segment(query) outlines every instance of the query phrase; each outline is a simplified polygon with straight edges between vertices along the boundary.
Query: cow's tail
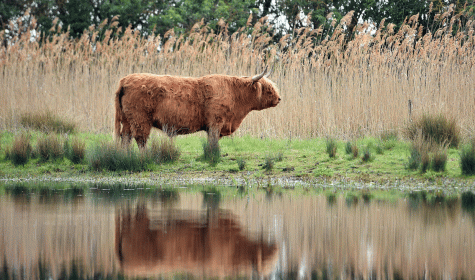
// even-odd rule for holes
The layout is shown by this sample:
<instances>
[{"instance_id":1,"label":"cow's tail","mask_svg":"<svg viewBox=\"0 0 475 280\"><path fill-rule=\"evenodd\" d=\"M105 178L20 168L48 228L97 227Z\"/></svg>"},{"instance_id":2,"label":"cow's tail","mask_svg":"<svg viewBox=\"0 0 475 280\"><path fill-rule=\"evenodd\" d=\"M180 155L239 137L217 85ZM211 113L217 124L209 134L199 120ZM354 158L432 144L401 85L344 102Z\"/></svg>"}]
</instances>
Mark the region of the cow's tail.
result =
<instances>
[{"instance_id":1,"label":"cow's tail","mask_svg":"<svg viewBox=\"0 0 475 280\"><path fill-rule=\"evenodd\" d=\"M124 94L124 90L121 84L120 84L115 94L115 133L116 139L120 139L122 135L121 129L121 125L123 120L122 99L122 98Z\"/></svg>"}]
</instances>

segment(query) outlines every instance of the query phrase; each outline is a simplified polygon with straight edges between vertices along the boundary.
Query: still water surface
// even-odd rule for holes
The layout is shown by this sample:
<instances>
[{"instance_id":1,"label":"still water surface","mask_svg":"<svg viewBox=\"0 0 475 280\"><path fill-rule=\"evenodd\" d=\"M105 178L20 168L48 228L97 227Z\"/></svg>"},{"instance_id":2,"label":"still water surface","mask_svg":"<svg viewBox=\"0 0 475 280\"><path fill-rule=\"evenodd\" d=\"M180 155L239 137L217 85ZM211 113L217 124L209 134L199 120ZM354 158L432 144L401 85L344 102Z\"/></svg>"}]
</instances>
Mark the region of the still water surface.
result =
<instances>
[{"instance_id":1,"label":"still water surface","mask_svg":"<svg viewBox=\"0 0 475 280\"><path fill-rule=\"evenodd\" d=\"M331 199L324 195L305 195L293 193L273 194L262 192L232 196L222 196L216 192L180 192L173 190L153 194L147 193L133 196L107 197L92 192L69 195L33 193L8 193L0 197L0 278L55 279L113 278L126 276L139 277L187 278L230 277L281 279L461 279L475 279L475 213L472 207L463 207L460 199L445 200L428 202L418 195L390 201L363 200L340 195Z\"/></svg>"}]
</instances>

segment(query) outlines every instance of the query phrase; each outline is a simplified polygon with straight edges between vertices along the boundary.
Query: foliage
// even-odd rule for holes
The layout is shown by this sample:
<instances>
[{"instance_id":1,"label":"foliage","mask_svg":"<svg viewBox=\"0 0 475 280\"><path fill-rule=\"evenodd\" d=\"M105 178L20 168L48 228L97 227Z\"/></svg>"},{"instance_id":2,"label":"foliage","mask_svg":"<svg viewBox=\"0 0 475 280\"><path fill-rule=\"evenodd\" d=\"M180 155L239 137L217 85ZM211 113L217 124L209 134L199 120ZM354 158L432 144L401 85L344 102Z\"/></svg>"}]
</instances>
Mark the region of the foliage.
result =
<instances>
[{"instance_id":1,"label":"foliage","mask_svg":"<svg viewBox=\"0 0 475 280\"><path fill-rule=\"evenodd\" d=\"M291 0L222 0L218 1L206 0L196 1L186 0L174 1L171 5L168 1L128 0L114 1L110 0L98 1L18 0L20 1L4 1L0 3L0 30L8 30L12 37L26 34L24 28L10 23L27 14L27 21L38 27L43 37L55 34L60 26L65 30L69 30L70 36L79 39L91 24L100 27L116 19L115 28L124 30L128 28L139 30L144 35L158 34L162 38L172 28L176 34L185 34L191 32L196 22L201 21L217 34L222 31L232 33L256 23L256 17L269 17L274 28L268 31L277 34L277 39L288 34L298 34L301 29L311 27L324 35L318 41L327 36L331 36L341 22L348 32L346 37L350 38L358 22L373 22L381 30L386 27L385 21L393 23L397 30L406 26L414 28L419 26L433 33L444 24L444 15L458 15L461 23L467 23L473 16L472 6L457 2L455 6L449 2L428 0L418 1L399 0L395 1L371 0L354 1L332 0L311 1ZM352 13L352 17L344 19L343 15ZM105 33L101 30L101 37Z\"/></svg>"},{"instance_id":2,"label":"foliage","mask_svg":"<svg viewBox=\"0 0 475 280\"><path fill-rule=\"evenodd\" d=\"M345 153L354 157L352 158L356 158L358 157L359 151L356 141L347 141L345 147Z\"/></svg>"},{"instance_id":3,"label":"foliage","mask_svg":"<svg viewBox=\"0 0 475 280\"><path fill-rule=\"evenodd\" d=\"M267 154L264 159L263 169L269 172L274 168L274 163L275 159L272 155L268 154Z\"/></svg>"},{"instance_id":4,"label":"foliage","mask_svg":"<svg viewBox=\"0 0 475 280\"><path fill-rule=\"evenodd\" d=\"M411 154L407 164L407 168L413 170L420 169L421 173L425 173L427 170L431 169L436 172L442 172L446 170L447 158L447 150L448 146L444 144L439 144L427 139L419 132L417 136L411 141Z\"/></svg>"},{"instance_id":5,"label":"foliage","mask_svg":"<svg viewBox=\"0 0 475 280\"><path fill-rule=\"evenodd\" d=\"M77 164L81 163L84 160L86 152L86 142L77 137L75 137L71 140L67 139L64 144L65 155L72 163Z\"/></svg>"},{"instance_id":6,"label":"foliage","mask_svg":"<svg viewBox=\"0 0 475 280\"><path fill-rule=\"evenodd\" d=\"M461 148L460 155L460 165L462 173L462 174L467 175L474 175L475 173L475 139L473 139L470 145L465 145L465 146Z\"/></svg>"},{"instance_id":7,"label":"foliage","mask_svg":"<svg viewBox=\"0 0 475 280\"><path fill-rule=\"evenodd\" d=\"M421 155L419 150L413 145L410 150L410 157L409 157L407 165L406 165L408 169L413 170L417 170L419 167L421 163Z\"/></svg>"},{"instance_id":8,"label":"foliage","mask_svg":"<svg viewBox=\"0 0 475 280\"><path fill-rule=\"evenodd\" d=\"M442 172L446 170L447 158L447 153L446 149L439 149L435 151L432 156L431 169L436 172Z\"/></svg>"},{"instance_id":9,"label":"foliage","mask_svg":"<svg viewBox=\"0 0 475 280\"><path fill-rule=\"evenodd\" d=\"M6 158L10 160L15 166L22 165L26 164L30 158L32 149L30 142L30 135L25 133L21 133L16 135L12 144L11 148L6 150Z\"/></svg>"},{"instance_id":10,"label":"foliage","mask_svg":"<svg viewBox=\"0 0 475 280\"><path fill-rule=\"evenodd\" d=\"M40 157L40 161L44 162L48 160L54 160L62 158L65 153L64 148L64 143L62 143L60 137L57 135L49 133L51 134L44 134L39 137L37 142L36 151L36 155Z\"/></svg>"},{"instance_id":11,"label":"foliage","mask_svg":"<svg viewBox=\"0 0 475 280\"><path fill-rule=\"evenodd\" d=\"M147 155L147 153L142 153L132 148L124 148L113 142L104 142L92 147L92 148L87 155L87 162L91 169L99 171L103 170L116 171L126 170L129 171L144 171L151 160Z\"/></svg>"},{"instance_id":12,"label":"foliage","mask_svg":"<svg viewBox=\"0 0 475 280\"><path fill-rule=\"evenodd\" d=\"M327 137L326 142L326 151L330 158L334 158L336 154L337 148L337 143L336 139L331 137Z\"/></svg>"},{"instance_id":13,"label":"foliage","mask_svg":"<svg viewBox=\"0 0 475 280\"><path fill-rule=\"evenodd\" d=\"M434 141L439 144L443 144L447 143L450 147L457 147L459 143L460 139L460 133L454 118L450 118L445 116L441 114L436 115L424 114L419 118L409 124L406 129L406 132L409 138L413 140L417 137L420 132L425 141Z\"/></svg>"},{"instance_id":14,"label":"foliage","mask_svg":"<svg viewBox=\"0 0 475 280\"><path fill-rule=\"evenodd\" d=\"M32 113L28 113L20 115L20 124L26 127L37 130L47 133L49 132L64 133L74 133L76 130L76 124L70 121L64 119L53 114L52 112L46 111L47 112Z\"/></svg>"},{"instance_id":15,"label":"foliage","mask_svg":"<svg viewBox=\"0 0 475 280\"><path fill-rule=\"evenodd\" d=\"M176 145L173 137L167 138L164 137L159 141L155 139L152 139L149 151L150 151L152 159L157 163L163 163L176 162L179 158L180 154L180 150Z\"/></svg>"},{"instance_id":16,"label":"foliage","mask_svg":"<svg viewBox=\"0 0 475 280\"><path fill-rule=\"evenodd\" d=\"M364 149L363 154L361 158L363 162L367 162L371 160L372 158L371 152L370 145L367 145Z\"/></svg>"},{"instance_id":17,"label":"foliage","mask_svg":"<svg viewBox=\"0 0 475 280\"><path fill-rule=\"evenodd\" d=\"M246 161L241 157L240 157L236 159L238 166L239 170L242 171L244 170L246 165Z\"/></svg>"}]
</instances>

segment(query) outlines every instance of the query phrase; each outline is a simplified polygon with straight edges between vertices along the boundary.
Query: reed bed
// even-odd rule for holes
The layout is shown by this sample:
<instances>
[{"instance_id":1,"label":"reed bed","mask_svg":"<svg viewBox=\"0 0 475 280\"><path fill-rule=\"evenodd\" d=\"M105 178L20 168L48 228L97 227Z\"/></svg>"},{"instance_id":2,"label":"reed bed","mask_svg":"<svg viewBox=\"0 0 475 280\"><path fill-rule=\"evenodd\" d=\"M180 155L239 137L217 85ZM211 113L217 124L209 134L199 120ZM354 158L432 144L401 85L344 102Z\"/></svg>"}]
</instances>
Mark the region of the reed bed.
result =
<instances>
[{"instance_id":1,"label":"reed bed","mask_svg":"<svg viewBox=\"0 0 475 280\"><path fill-rule=\"evenodd\" d=\"M197 23L186 37L169 31L162 37L142 37L137 30L116 28L116 21L89 28L79 40L70 39L68 33L56 25L52 29L53 35L40 42L34 21L21 38L13 38L7 48L0 49L0 97L3 101L0 106L0 129L11 129L19 126L19 116L26 112L48 111L75 121L81 131L109 133L113 130L114 108L113 97L120 78L134 72L191 76L199 76L215 73L243 76L250 76L262 71L264 65L270 65L275 69L271 77L279 88L283 100L276 108L250 113L236 133L238 135L285 138L298 137L302 138L331 136L345 138L366 135L377 135L384 131L402 129L413 117L427 113L444 114L456 120L464 137L474 135L475 109L475 93L472 88L475 75L474 21L460 21L460 15L447 12L437 17L438 30L423 34L416 17L412 17L395 33L393 24L385 24L373 34L368 33L368 23L360 24L347 42L346 30L352 14L346 15L330 34L319 28L302 28L293 35L286 35L276 42L266 30L273 28L263 18L254 25L244 28L233 34L228 34L225 29L219 34L213 33L205 24Z\"/></svg>"}]
</instances>

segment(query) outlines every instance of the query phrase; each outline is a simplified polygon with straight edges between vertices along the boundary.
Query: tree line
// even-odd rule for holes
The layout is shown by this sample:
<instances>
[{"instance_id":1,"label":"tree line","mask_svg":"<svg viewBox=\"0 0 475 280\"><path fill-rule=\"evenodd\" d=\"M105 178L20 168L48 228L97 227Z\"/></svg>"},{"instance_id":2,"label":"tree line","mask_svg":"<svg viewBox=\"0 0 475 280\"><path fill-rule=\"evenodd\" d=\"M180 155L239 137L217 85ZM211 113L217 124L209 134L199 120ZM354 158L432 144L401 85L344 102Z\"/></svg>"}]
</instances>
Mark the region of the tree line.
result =
<instances>
[{"instance_id":1,"label":"tree line","mask_svg":"<svg viewBox=\"0 0 475 280\"><path fill-rule=\"evenodd\" d=\"M333 26L339 23L342 18L350 12L352 16L346 27L350 34L359 23L370 22L372 28L377 29L382 24L391 23L396 30L416 14L420 26L425 28L421 31L435 30L445 23L437 21L437 16L447 12L460 15L459 21L473 20L475 1L449 0L423 0L419 1L409 0L300 0L138 0L2 0L0 4L0 30L6 37L21 33L21 26L14 23L20 19L24 22L26 17L34 19L35 28L44 38L58 31L57 26L61 26L63 31L67 29L73 38L78 38L92 25L98 27L114 20L114 27L124 29L130 27L145 36L152 35L164 36L170 29L176 34L185 34L191 30L195 23L202 22L217 33L225 31L231 33L255 24L260 18L267 17L267 21L273 28L269 31L276 39L286 34L294 34L302 27L318 28L330 33Z\"/></svg>"}]
</instances>

